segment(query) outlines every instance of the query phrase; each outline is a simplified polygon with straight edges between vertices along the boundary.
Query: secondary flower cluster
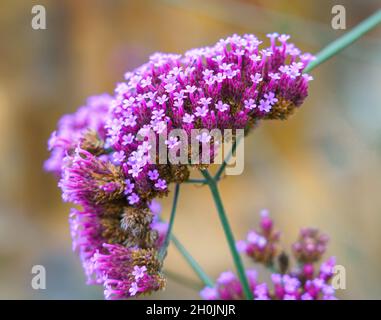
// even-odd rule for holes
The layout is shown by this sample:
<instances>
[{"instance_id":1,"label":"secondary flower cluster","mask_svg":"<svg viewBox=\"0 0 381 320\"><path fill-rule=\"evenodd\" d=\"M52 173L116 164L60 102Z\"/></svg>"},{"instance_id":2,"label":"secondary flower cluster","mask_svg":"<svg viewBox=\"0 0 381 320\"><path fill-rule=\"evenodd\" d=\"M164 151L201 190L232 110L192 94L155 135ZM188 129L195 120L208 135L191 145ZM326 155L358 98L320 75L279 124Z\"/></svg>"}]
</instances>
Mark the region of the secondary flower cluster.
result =
<instances>
[{"instance_id":1,"label":"secondary flower cluster","mask_svg":"<svg viewBox=\"0 0 381 320\"><path fill-rule=\"evenodd\" d=\"M270 285L265 282L258 282L256 270L248 269L246 273L255 300L328 300L335 299L335 292L333 287L330 283L334 272L335 260L333 256L319 266L315 265L325 252L328 240L327 236L312 228L305 228L300 231L299 239L293 244L292 251L297 263L297 267L292 269L289 265L289 258L287 254L279 251L279 232L273 230L273 222L266 211L262 211L259 230L250 230L245 241L237 241L237 248L255 262L260 262L272 270ZM208 300L231 300L244 299L242 286L237 276L233 272L229 271L221 274L214 287L206 287L200 293L202 298Z\"/></svg>"},{"instance_id":2,"label":"secondary flower cluster","mask_svg":"<svg viewBox=\"0 0 381 320\"><path fill-rule=\"evenodd\" d=\"M89 283L104 284L106 298L125 298L163 288L165 282L161 273L162 259L158 256L158 251L163 242L167 226L159 221L155 212L154 198L168 195L168 187L171 182L181 183L190 177L188 165L171 163L162 159L154 151L154 160L151 155L154 148L151 141L157 141L173 129L182 129L190 139L192 129L205 129L196 138L200 144L200 150L206 145L212 160L215 155L215 148L220 142L208 132L213 129L244 129L246 134L261 119L286 119L306 98L310 76L302 72L313 56L303 53L288 41L288 35L269 34L270 47L260 48L262 42L253 35L233 36L218 42L215 46L191 50L182 55L156 53L150 57L150 61L133 71L125 74L125 82L117 84L114 97L102 95L89 98L86 105L73 114L64 116L49 141L51 156L45 163L45 169L53 172L60 177L59 186L62 190L63 200L79 205L82 209L72 209L70 222L74 248L79 252ZM168 151L176 154L182 146L178 137L169 135L164 142ZM269 245L265 260L271 258L273 249ZM195 155L188 150L187 154L190 160ZM195 167L207 167L202 163Z\"/></svg>"},{"instance_id":3,"label":"secondary flower cluster","mask_svg":"<svg viewBox=\"0 0 381 320\"><path fill-rule=\"evenodd\" d=\"M121 213L119 206L103 206L91 207L85 205L83 210L72 209L70 217L70 227L74 250L78 252L86 275L88 284L103 284L106 299L121 299L158 290L164 287L165 280L161 272L162 262L159 258L157 250L162 246L167 229L167 224L159 221L158 213L148 211L143 214L135 209L126 207Z\"/></svg>"}]
</instances>

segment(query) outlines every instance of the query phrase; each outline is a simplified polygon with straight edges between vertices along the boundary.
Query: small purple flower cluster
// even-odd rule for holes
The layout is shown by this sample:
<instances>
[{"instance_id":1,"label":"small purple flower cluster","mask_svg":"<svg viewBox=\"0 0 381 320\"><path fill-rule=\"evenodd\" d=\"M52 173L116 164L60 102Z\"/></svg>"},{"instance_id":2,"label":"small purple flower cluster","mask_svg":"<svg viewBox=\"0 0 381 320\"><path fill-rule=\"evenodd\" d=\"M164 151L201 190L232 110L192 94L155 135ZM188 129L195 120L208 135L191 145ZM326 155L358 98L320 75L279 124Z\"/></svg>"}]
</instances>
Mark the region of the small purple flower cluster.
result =
<instances>
[{"instance_id":1,"label":"small purple flower cluster","mask_svg":"<svg viewBox=\"0 0 381 320\"><path fill-rule=\"evenodd\" d=\"M259 230L257 231L252 230L248 232L246 240L242 240L237 242L237 248L239 252L244 253L252 258L256 262L260 262L266 265L271 264L274 258L277 253L277 244L279 240L280 234L279 232L273 230L273 221L269 218L267 209L261 212L261 221Z\"/></svg>"},{"instance_id":2,"label":"small purple flower cluster","mask_svg":"<svg viewBox=\"0 0 381 320\"><path fill-rule=\"evenodd\" d=\"M107 94L89 97L86 104L78 109L75 113L65 115L58 121L58 129L53 132L48 142L48 148L51 152L50 158L46 160L44 166L45 170L55 173L58 176L60 176L64 158L75 149L80 142L87 136L87 140L91 140L99 143L106 138L105 122L107 118L112 97ZM88 145L84 146L92 151L103 148L103 145L99 144L100 145L93 145L93 149ZM92 137L90 137L96 133L99 137L98 141Z\"/></svg>"},{"instance_id":3,"label":"small purple flower cluster","mask_svg":"<svg viewBox=\"0 0 381 320\"><path fill-rule=\"evenodd\" d=\"M121 299L161 289L164 285L165 280L161 275L151 271L161 269L161 263L156 256L156 252L152 249L138 249L117 244L104 244L103 247L107 250L108 254L103 254L96 252L93 257L93 266L97 273L102 277L104 288L104 292L106 299Z\"/></svg>"},{"instance_id":4,"label":"small purple flower cluster","mask_svg":"<svg viewBox=\"0 0 381 320\"><path fill-rule=\"evenodd\" d=\"M70 220L74 248L79 252L89 283L103 284L107 298L124 298L149 292L163 288L165 282L161 272L162 260L157 251L163 244L168 226L157 218L158 208L153 199L168 195L168 187L171 182L181 183L189 178L189 167L184 164L173 164L168 161L152 161L150 154L154 148L147 136L153 133L155 141L173 129L183 129L190 138L192 129L244 129L246 133L262 119L285 119L306 99L310 77L302 71L313 58L310 54L303 54L292 44L287 42L290 36L271 34L269 48L260 48L261 42L254 35L234 36L219 41L215 46L191 50L182 55L156 53L145 64L133 71L125 74L126 81L117 85L114 97L103 95L89 98L86 105L73 114L64 116L49 141L51 156L45 163L45 169L58 174L63 200L82 206L81 210L73 209ZM210 160L214 157L214 145L221 143L205 131L196 136L201 145L211 143ZM176 153L182 145L178 137L170 136L164 141L168 151ZM265 245L268 258L274 255L271 244ZM263 239L257 240L258 249L247 246L247 250L257 250L261 249ZM269 233L266 241L275 241L276 236ZM190 159L194 156L187 150ZM208 165L194 165L203 168Z\"/></svg>"},{"instance_id":5,"label":"small purple flower cluster","mask_svg":"<svg viewBox=\"0 0 381 320\"><path fill-rule=\"evenodd\" d=\"M257 281L255 270L247 269L246 274L255 300L330 300L335 299L335 291L330 282L334 274L335 260L332 256L318 267L314 264L319 261L326 250L328 237L317 230L310 228L301 230L299 238L292 246L294 256L298 267L290 269L288 256L285 252L278 253L279 232L273 232L273 222L266 211L262 211L259 231L250 231L246 241L237 241L237 247L249 257L256 262L262 263L272 270L270 287L265 281L261 283ZM229 271L221 274L213 288L207 286L199 293L202 298L208 300L236 300L244 299L242 286L235 274Z\"/></svg>"},{"instance_id":6,"label":"small purple flower cluster","mask_svg":"<svg viewBox=\"0 0 381 320\"><path fill-rule=\"evenodd\" d=\"M294 243L292 248L295 255L299 261L306 263L312 263L320 259L320 258L325 252L327 244L329 240L328 236L320 233L318 229L312 228L304 228L300 230L299 240Z\"/></svg>"}]
</instances>

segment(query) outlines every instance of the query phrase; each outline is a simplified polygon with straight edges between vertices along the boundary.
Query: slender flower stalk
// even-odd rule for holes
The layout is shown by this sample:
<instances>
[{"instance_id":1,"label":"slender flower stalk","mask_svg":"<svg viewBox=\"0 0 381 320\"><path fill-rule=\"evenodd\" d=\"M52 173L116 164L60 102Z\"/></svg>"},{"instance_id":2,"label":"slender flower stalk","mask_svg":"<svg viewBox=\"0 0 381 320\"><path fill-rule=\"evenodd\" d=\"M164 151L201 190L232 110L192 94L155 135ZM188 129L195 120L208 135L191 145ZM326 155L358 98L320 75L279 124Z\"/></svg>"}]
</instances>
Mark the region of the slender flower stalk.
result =
<instances>
[{"instance_id":1,"label":"slender flower stalk","mask_svg":"<svg viewBox=\"0 0 381 320\"><path fill-rule=\"evenodd\" d=\"M176 213L177 206L180 189L180 184L176 184L174 194L173 201L168 228L164 242L160 250L159 255L162 260L166 255L169 244L174 221Z\"/></svg>"},{"instance_id":2,"label":"slender flower stalk","mask_svg":"<svg viewBox=\"0 0 381 320\"><path fill-rule=\"evenodd\" d=\"M247 278L245 272L243 264L240 256L236 247L236 243L233 234L231 230L230 225L223 206L222 199L221 199L215 179L211 176L207 170L201 170L202 173L207 181L213 197L219 216L226 238L228 242L229 248L231 252L238 275L240 281L243 287L244 294L247 300L253 300L253 295Z\"/></svg>"},{"instance_id":3,"label":"slender flower stalk","mask_svg":"<svg viewBox=\"0 0 381 320\"><path fill-rule=\"evenodd\" d=\"M180 189L180 184L176 184L173 200L170 218L165 239L159 253L159 257L163 260L165 256L171 239L175 246L192 268L206 287L213 287L213 281L209 278L205 272L196 261L189 253L177 238L172 234L173 225L176 213L178 200ZM172 278L179 280L179 275L175 275L171 272Z\"/></svg>"},{"instance_id":4,"label":"slender flower stalk","mask_svg":"<svg viewBox=\"0 0 381 320\"><path fill-rule=\"evenodd\" d=\"M203 283L197 282L182 275L182 274L175 272L171 270L164 270L164 274L169 278L186 287L199 291L203 288Z\"/></svg>"},{"instance_id":5,"label":"slender flower stalk","mask_svg":"<svg viewBox=\"0 0 381 320\"><path fill-rule=\"evenodd\" d=\"M360 38L366 33L373 29L379 24L381 23L381 10L378 10L377 12L370 16L344 35L328 45L316 55L316 59L310 62L303 72L309 72L332 57L336 55L350 45Z\"/></svg>"},{"instance_id":6,"label":"slender flower stalk","mask_svg":"<svg viewBox=\"0 0 381 320\"><path fill-rule=\"evenodd\" d=\"M226 167L228 162L234 153L235 153L237 145L238 145L240 141L239 140L233 142L232 148L228 154L219 168L217 172L214 177L215 182L216 181L220 181L219 180L224 171Z\"/></svg>"},{"instance_id":7,"label":"slender flower stalk","mask_svg":"<svg viewBox=\"0 0 381 320\"><path fill-rule=\"evenodd\" d=\"M172 234L171 235L171 239L173 243L188 263L194 271L202 281L207 287L213 287L214 283L213 282L198 263L197 262L185 248L177 238Z\"/></svg>"},{"instance_id":8,"label":"slender flower stalk","mask_svg":"<svg viewBox=\"0 0 381 320\"><path fill-rule=\"evenodd\" d=\"M204 179L189 179L183 183L190 184L205 184L206 182L206 180Z\"/></svg>"}]
</instances>

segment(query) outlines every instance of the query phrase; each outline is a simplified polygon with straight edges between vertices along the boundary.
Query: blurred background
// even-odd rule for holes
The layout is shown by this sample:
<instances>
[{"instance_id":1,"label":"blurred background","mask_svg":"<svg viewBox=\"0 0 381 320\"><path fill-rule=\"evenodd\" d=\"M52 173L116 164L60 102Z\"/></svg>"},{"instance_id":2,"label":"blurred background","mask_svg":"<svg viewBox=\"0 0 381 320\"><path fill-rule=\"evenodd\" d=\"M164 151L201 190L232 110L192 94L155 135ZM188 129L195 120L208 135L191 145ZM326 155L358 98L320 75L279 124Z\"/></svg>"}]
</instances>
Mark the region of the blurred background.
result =
<instances>
[{"instance_id":1,"label":"blurred background","mask_svg":"<svg viewBox=\"0 0 381 320\"><path fill-rule=\"evenodd\" d=\"M46 142L61 115L77 110L89 95L106 92L112 93L115 83L122 80L124 72L140 65L155 51L181 53L190 48L213 44L221 38L233 34L253 33L261 38L273 31L291 34L293 42L303 50L315 53L346 31L331 29L331 8L337 1L201 0L112 0L18 1L2 0L0 25L0 299L103 299L102 287L87 287L79 259L72 253L68 222L69 204L63 204L55 178L42 170L43 161L48 157ZM256 226L261 208L268 208L282 233L282 239L287 246L295 240L301 226L316 226L331 236L331 241L327 255L335 255L339 264L346 268L347 289L338 292L339 297L345 299L381 299L381 196L381 26L312 72L315 79L310 85L310 95L300 110L287 122L266 122L245 140L245 170L243 175L226 177L221 184L221 190L236 239L243 239L248 228ZM211 197L204 186L183 185L174 232L213 279L221 272L234 269ZM381 7L379 0L339 1L346 8L347 28L351 28ZM166 290L151 296L159 299L198 298L197 292L170 280ZM171 247L164 268L198 280L175 249ZM31 26L31 8L37 4L45 5L47 15L47 30L33 30ZM32 265L44 265L47 271L47 290L31 289ZM163 202L164 216L168 216L171 201L171 196Z\"/></svg>"}]
</instances>

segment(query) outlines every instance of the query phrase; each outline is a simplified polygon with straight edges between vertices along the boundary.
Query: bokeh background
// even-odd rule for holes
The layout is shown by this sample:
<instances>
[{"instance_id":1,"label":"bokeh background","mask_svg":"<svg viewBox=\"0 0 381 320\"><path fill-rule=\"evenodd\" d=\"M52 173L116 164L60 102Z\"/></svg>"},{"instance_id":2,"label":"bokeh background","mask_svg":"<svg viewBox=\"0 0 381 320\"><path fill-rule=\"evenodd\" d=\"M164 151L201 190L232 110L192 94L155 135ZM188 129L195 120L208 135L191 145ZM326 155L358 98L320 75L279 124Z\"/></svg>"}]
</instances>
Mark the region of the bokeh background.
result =
<instances>
[{"instance_id":1,"label":"bokeh background","mask_svg":"<svg viewBox=\"0 0 381 320\"><path fill-rule=\"evenodd\" d=\"M139 66L155 51L182 52L193 47L208 45L233 33L255 33L259 38L272 31L290 33L294 42L302 49L315 53L345 32L331 29L331 8L337 1L201 0L144 0L128 1L85 0L45 1L3 0L0 13L0 286L0 299L99 299L103 297L101 288L86 286L79 260L72 252L67 220L70 205L62 203L55 179L42 171L43 162L48 156L46 142L61 114L73 112L89 95L112 91L116 82L121 80L125 71ZM261 208L269 208L287 246L293 242L301 226L316 226L330 235L331 239L328 255L334 255L347 272L347 289L339 292L339 297L345 299L381 299L381 89L381 28L378 28L314 71L309 97L301 109L287 122L266 122L245 140L245 170L243 175L227 177L221 184L221 190L236 238L243 238L248 227L256 225ZM209 193L205 187L183 185L174 231L192 254L212 277L234 267ZM348 30L381 6L380 0L339 1L346 9ZM167 290L151 297L160 299L197 298L197 292L169 279ZM198 280L175 249L171 247L164 268ZM47 289L36 291L31 288L31 267L36 264L45 265L47 272ZM47 29L38 31L31 29L31 7L36 4L44 5L47 12ZM171 198L163 201L164 215L168 216Z\"/></svg>"}]
</instances>

